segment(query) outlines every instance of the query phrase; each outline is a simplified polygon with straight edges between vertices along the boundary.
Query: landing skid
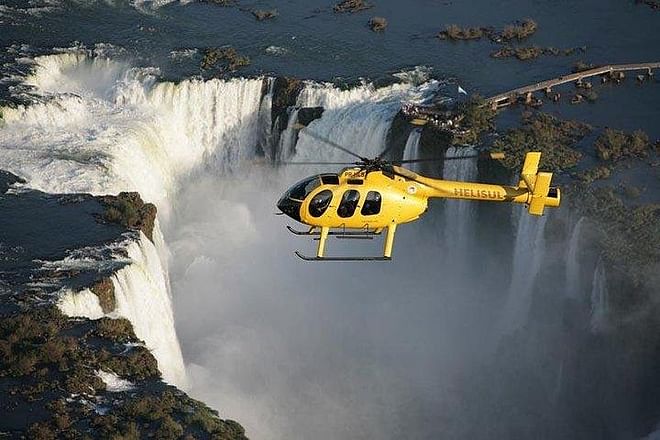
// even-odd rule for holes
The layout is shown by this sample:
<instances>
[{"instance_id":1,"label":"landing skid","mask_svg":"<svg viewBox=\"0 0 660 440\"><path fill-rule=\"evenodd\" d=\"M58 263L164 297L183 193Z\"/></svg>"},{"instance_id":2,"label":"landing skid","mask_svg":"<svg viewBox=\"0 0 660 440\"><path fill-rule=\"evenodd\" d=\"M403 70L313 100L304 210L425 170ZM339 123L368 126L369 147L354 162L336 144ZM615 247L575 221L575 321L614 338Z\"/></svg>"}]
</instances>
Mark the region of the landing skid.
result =
<instances>
[{"instance_id":1,"label":"landing skid","mask_svg":"<svg viewBox=\"0 0 660 440\"><path fill-rule=\"evenodd\" d=\"M360 230L355 230L351 231L344 229L336 231L329 231L327 235L333 236L337 236L337 238L372 238L381 234L381 232L377 232L373 230L364 229ZM289 231L295 235L300 236L319 236L321 235L320 231L315 230L309 231L300 231L295 229L288 225L286 227Z\"/></svg>"},{"instance_id":2,"label":"landing skid","mask_svg":"<svg viewBox=\"0 0 660 440\"><path fill-rule=\"evenodd\" d=\"M306 232L296 230L289 226L286 228L292 233L299 236L310 236L319 242L318 245L316 256L312 257L304 255L295 250L295 255L305 261L390 261L391 257L394 235L397 224L393 222L386 227L388 231L384 243L383 256L345 257L328 257L324 256L325 247L326 241L329 235L333 235L339 238L370 239L377 235L381 234L383 228L371 230L366 227L362 229L347 230L343 227L336 231L330 231L330 227L319 227L313 226Z\"/></svg>"},{"instance_id":3,"label":"landing skid","mask_svg":"<svg viewBox=\"0 0 660 440\"><path fill-rule=\"evenodd\" d=\"M314 262L323 261L390 261L392 257L376 256L354 257L335 257L331 256L327 257L320 257L316 256L312 257L301 254L299 251L294 251L295 255L301 259L307 261L316 261Z\"/></svg>"}]
</instances>

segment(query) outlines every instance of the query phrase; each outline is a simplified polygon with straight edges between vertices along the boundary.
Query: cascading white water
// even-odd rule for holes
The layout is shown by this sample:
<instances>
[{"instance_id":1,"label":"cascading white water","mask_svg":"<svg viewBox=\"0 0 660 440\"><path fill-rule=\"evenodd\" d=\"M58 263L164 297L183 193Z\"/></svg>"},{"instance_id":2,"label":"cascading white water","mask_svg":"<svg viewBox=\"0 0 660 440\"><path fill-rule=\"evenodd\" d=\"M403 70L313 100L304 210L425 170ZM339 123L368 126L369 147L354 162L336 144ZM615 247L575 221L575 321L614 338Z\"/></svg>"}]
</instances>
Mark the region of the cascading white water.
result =
<instances>
[{"instance_id":1,"label":"cascading white water","mask_svg":"<svg viewBox=\"0 0 660 440\"><path fill-rule=\"evenodd\" d=\"M547 214L541 217L530 215L524 207L514 206L513 210L519 210L519 215L517 223L516 239L514 247L512 275L508 294L500 320L500 335L506 335L523 326L527 320L532 300L533 288L542 263L545 247L544 231L547 218Z\"/></svg>"},{"instance_id":2,"label":"cascading white water","mask_svg":"<svg viewBox=\"0 0 660 440\"><path fill-rule=\"evenodd\" d=\"M576 223L572 230L566 256L566 295L570 298L576 299L579 297L580 289L580 271L579 248L583 225L585 221L585 217L581 217Z\"/></svg>"},{"instance_id":3,"label":"cascading white water","mask_svg":"<svg viewBox=\"0 0 660 440\"><path fill-rule=\"evenodd\" d=\"M346 90L341 90L329 84L307 83L299 95L297 102L298 107L324 107L322 118L310 122L309 129L365 157L375 157L385 149L387 134L392 120L400 108L402 101L420 101L437 89L438 85L434 80L417 87L409 84L398 84L377 89L371 83ZM306 134L304 130L300 130L295 157L298 161L353 161L354 159L345 153L320 142L315 138Z\"/></svg>"},{"instance_id":4,"label":"cascading white water","mask_svg":"<svg viewBox=\"0 0 660 440\"><path fill-rule=\"evenodd\" d=\"M59 297L57 305L61 312L66 315L72 317L82 317L90 319L99 319L105 315L100 305L99 297L88 289L84 289L84 290L77 292L66 290L59 293Z\"/></svg>"},{"instance_id":5,"label":"cascading white water","mask_svg":"<svg viewBox=\"0 0 660 440\"><path fill-rule=\"evenodd\" d=\"M417 128L412 130L408 138L404 149L403 160L410 160L419 159L419 144L421 136L421 129ZM418 171L421 165L413 163L405 166L413 171Z\"/></svg>"},{"instance_id":6,"label":"cascading white water","mask_svg":"<svg viewBox=\"0 0 660 440\"><path fill-rule=\"evenodd\" d=\"M467 251L470 246L470 238L473 234L476 207L473 201L445 199L444 216L445 220L444 231L445 248L455 256L451 259L462 266L467 257ZM454 160L444 160L443 175L444 180L467 181L475 181L478 171L476 158ZM445 154L447 158L472 156L476 154L476 150L472 147L449 147Z\"/></svg>"},{"instance_id":7,"label":"cascading white water","mask_svg":"<svg viewBox=\"0 0 660 440\"><path fill-rule=\"evenodd\" d=\"M187 388L186 375L181 352L174 327L174 320L167 279L162 269L158 253L154 245L144 234L140 233L139 241L131 243L126 249L131 263L120 270L111 278L114 286L116 303L115 315L129 319L133 325L136 336L142 339L157 359L159 368L165 380L182 388Z\"/></svg>"},{"instance_id":8,"label":"cascading white water","mask_svg":"<svg viewBox=\"0 0 660 440\"><path fill-rule=\"evenodd\" d=\"M36 57L34 72L23 82L44 98L44 102L36 105L2 109L4 125L0 135L0 145L4 167L28 180L33 188L55 193L86 192L94 194L116 193L123 190L137 190L147 200L157 204L161 216L167 216L178 181L194 170L209 163L226 168L253 154L258 134L257 122L262 80L191 80L178 83L156 83L153 71L133 68L123 63L101 58L90 58L78 52Z\"/></svg>"},{"instance_id":9,"label":"cascading white water","mask_svg":"<svg viewBox=\"0 0 660 440\"><path fill-rule=\"evenodd\" d=\"M258 145L267 158L273 159L271 156L273 152L273 140L272 101L275 82L275 78L269 77L264 79L267 85L267 92L262 98L259 110L258 119L259 132L258 141Z\"/></svg>"},{"instance_id":10,"label":"cascading white water","mask_svg":"<svg viewBox=\"0 0 660 440\"><path fill-rule=\"evenodd\" d=\"M609 303L606 272L603 258L601 257L598 262L594 271L592 282L592 287L590 299L591 307L590 328L592 332L597 333L607 330L609 322Z\"/></svg>"},{"instance_id":11,"label":"cascading white water","mask_svg":"<svg viewBox=\"0 0 660 440\"><path fill-rule=\"evenodd\" d=\"M279 147L277 153L277 161L286 161L294 154L298 131L295 127L298 121L298 116L299 108L293 107L288 110L288 121L287 128L281 133Z\"/></svg>"},{"instance_id":12,"label":"cascading white water","mask_svg":"<svg viewBox=\"0 0 660 440\"><path fill-rule=\"evenodd\" d=\"M258 121L262 79L213 80L209 81L190 80L179 83L156 82L153 70L133 68L121 62L100 58L90 58L79 52L36 57L33 73L22 82L42 101L33 105L2 109L3 118L0 133L1 167L25 178L33 188L55 193L85 192L95 194L108 194L137 189L145 200L156 203L160 217L168 217L179 182L201 167L228 169L254 154L259 132ZM185 372L170 307L167 254L158 224L153 235L158 249L143 237L127 246L131 262L113 278L118 307L115 313L131 320L137 334L153 351L165 380L180 386L186 386ZM90 292L64 294L59 307L76 316L99 317L99 310Z\"/></svg>"}]
</instances>

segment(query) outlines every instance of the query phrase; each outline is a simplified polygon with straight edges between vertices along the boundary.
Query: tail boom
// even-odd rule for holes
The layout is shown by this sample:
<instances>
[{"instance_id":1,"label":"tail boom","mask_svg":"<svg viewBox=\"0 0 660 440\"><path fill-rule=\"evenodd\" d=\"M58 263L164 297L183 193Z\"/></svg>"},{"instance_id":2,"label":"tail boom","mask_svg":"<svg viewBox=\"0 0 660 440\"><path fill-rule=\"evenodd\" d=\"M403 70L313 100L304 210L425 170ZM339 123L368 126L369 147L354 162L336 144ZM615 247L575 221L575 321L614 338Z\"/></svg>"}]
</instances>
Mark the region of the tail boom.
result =
<instances>
[{"instance_id":1,"label":"tail boom","mask_svg":"<svg viewBox=\"0 0 660 440\"><path fill-rule=\"evenodd\" d=\"M552 173L546 172L537 172L541 154L536 152L527 153L521 174L521 179L518 186L510 186L457 181L449 181L417 176L416 180L426 186L423 190L428 197L477 200L517 203L527 204L529 214L541 216L545 207L559 207L561 198L559 188L550 186L552 178Z\"/></svg>"}]
</instances>

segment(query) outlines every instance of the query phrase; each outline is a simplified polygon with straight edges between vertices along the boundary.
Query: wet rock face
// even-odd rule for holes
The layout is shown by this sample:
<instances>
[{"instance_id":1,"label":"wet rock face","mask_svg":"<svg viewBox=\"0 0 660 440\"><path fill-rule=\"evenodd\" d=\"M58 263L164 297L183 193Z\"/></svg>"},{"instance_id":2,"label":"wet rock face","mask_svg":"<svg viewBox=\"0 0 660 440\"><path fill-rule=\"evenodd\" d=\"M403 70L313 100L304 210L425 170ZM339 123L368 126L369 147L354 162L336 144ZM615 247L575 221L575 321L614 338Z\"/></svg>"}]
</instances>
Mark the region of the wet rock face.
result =
<instances>
[{"instance_id":1,"label":"wet rock face","mask_svg":"<svg viewBox=\"0 0 660 440\"><path fill-rule=\"evenodd\" d=\"M286 118L287 108L291 106L295 106L298 96L303 87L303 82L299 79L287 77L276 77L273 89L271 119L274 123L279 119Z\"/></svg>"},{"instance_id":2,"label":"wet rock face","mask_svg":"<svg viewBox=\"0 0 660 440\"><path fill-rule=\"evenodd\" d=\"M0 170L0 194L5 193L9 188L11 186L17 183L25 183L25 181L19 177L13 174L3 170Z\"/></svg>"},{"instance_id":3,"label":"wet rock face","mask_svg":"<svg viewBox=\"0 0 660 440\"><path fill-rule=\"evenodd\" d=\"M138 192L122 192L117 196L107 196L101 197L101 201L105 205L106 209L102 217L104 221L118 224L132 230L141 230L151 241L153 238L153 232L157 211L156 206L150 203L143 202Z\"/></svg>"},{"instance_id":4,"label":"wet rock face","mask_svg":"<svg viewBox=\"0 0 660 440\"><path fill-rule=\"evenodd\" d=\"M298 110L298 122L301 124L306 126L314 120L321 118L324 111L323 107L303 107Z\"/></svg>"}]
</instances>

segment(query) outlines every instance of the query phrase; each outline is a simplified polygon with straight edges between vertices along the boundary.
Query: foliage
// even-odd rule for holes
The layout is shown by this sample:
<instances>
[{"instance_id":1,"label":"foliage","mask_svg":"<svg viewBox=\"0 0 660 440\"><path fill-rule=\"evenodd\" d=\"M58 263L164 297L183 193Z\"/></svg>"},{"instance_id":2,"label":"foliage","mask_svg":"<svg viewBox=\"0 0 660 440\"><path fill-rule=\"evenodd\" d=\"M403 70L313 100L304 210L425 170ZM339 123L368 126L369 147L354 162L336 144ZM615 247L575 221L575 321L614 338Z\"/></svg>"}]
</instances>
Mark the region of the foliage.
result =
<instances>
[{"instance_id":1,"label":"foliage","mask_svg":"<svg viewBox=\"0 0 660 440\"><path fill-rule=\"evenodd\" d=\"M262 21L275 18L279 15L277 10L276 9L270 10L263 10L257 9L251 11L252 15L259 21Z\"/></svg>"},{"instance_id":2,"label":"foliage","mask_svg":"<svg viewBox=\"0 0 660 440\"><path fill-rule=\"evenodd\" d=\"M246 56L241 55L232 47L225 47L223 48L210 48L205 50L201 63L201 68L207 70L218 67L221 72L234 72L242 67L248 66L250 63L250 59Z\"/></svg>"},{"instance_id":3,"label":"foliage","mask_svg":"<svg viewBox=\"0 0 660 440\"><path fill-rule=\"evenodd\" d=\"M581 122L561 120L553 116L543 113L537 113L525 116L522 127L509 130L502 138L495 141L494 146L496 150L505 152L505 157L502 161L503 165L510 169L517 169L521 167L526 152L539 150L542 154L540 167L545 170L554 171L559 171L574 167L581 158L581 153L572 148L591 131L591 127Z\"/></svg>"},{"instance_id":4,"label":"foliage","mask_svg":"<svg viewBox=\"0 0 660 440\"><path fill-rule=\"evenodd\" d=\"M503 39L508 41L514 39L518 40L522 40L530 36L535 33L538 27L537 23L531 18L528 18L520 22L511 25L507 25L500 34Z\"/></svg>"},{"instance_id":5,"label":"foliage","mask_svg":"<svg viewBox=\"0 0 660 440\"><path fill-rule=\"evenodd\" d=\"M478 142L481 135L485 132L493 129L494 125L493 121L496 113L490 106L486 105L484 99L478 95L473 95L466 101L459 104L457 110L460 116L460 126L467 131L459 135L454 135L454 143L474 144Z\"/></svg>"},{"instance_id":6,"label":"foliage","mask_svg":"<svg viewBox=\"0 0 660 440\"><path fill-rule=\"evenodd\" d=\"M106 209L102 217L106 222L119 224L126 228L140 230L151 240L157 211L155 205L143 202L138 192L122 192L115 196L104 196L101 199Z\"/></svg>"},{"instance_id":7,"label":"foliage","mask_svg":"<svg viewBox=\"0 0 660 440\"><path fill-rule=\"evenodd\" d=\"M652 146L647 135L643 131L639 130L635 131L631 134L626 134L625 132L609 128L606 128L596 141L594 146L596 153L601 160L608 161L617 161L626 157L646 157Z\"/></svg>"},{"instance_id":8,"label":"foliage","mask_svg":"<svg viewBox=\"0 0 660 440\"><path fill-rule=\"evenodd\" d=\"M373 5L363 0L342 0L333 7L334 12L342 13L348 12L353 13L372 8Z\"/></svg>"},{"instance_id":9,"label":"foliage","mask_svg":"<svg viewBox=\"0 0 660 440\"><path fill-rule=\"evenodd\" d=\"M388 24L387 20L383 17L379 17L377 16L370 19L368 24L372 31L377 32L385 30Z\"/></svg>"}]
</instances>

